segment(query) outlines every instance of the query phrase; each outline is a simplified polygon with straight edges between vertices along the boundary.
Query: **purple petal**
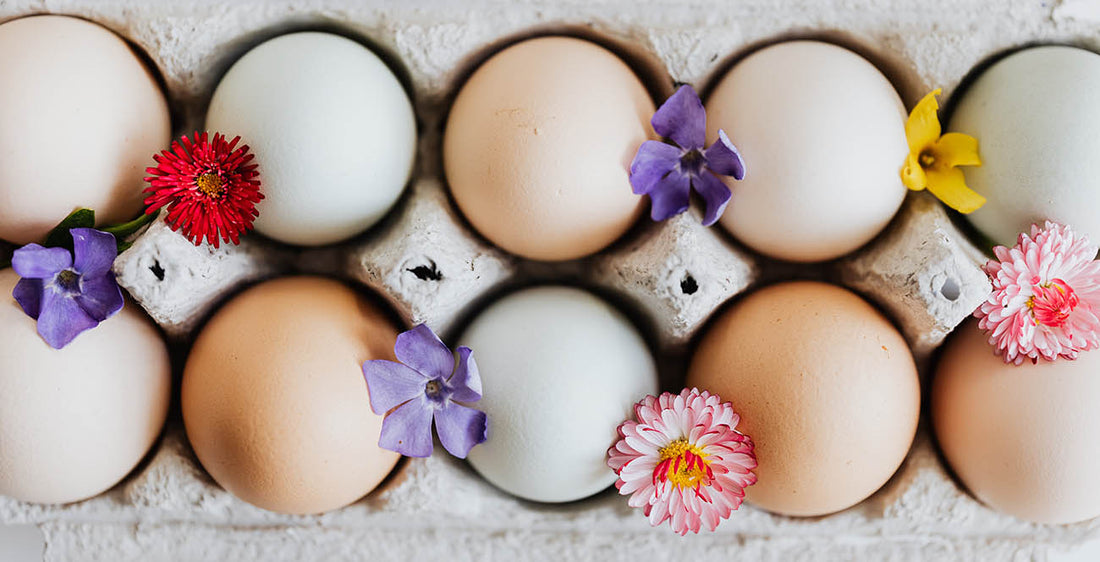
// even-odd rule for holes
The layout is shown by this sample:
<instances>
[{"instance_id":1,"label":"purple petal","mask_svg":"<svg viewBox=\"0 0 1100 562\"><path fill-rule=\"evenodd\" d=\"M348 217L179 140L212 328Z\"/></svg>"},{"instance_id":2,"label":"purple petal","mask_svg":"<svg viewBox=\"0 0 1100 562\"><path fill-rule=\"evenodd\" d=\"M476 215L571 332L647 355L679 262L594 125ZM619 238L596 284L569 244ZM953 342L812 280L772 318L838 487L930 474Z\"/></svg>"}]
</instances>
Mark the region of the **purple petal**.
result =
<instances>
[{"instance_id":1,"label":"purple petal","mask_svg":"<svg viewBox=\"0 0 1100 562\"><path fill-rule=\"evenodd\" d=\"M378 443L380 447L411 457L429 457L433 451L432 426L433 407L424 399L414 399L406 403L385 417L382 425L380 438Z\"/></svg>"},{"instance_id":2,"label":"purple petal","mask_svg":"<svg viewBox=\"0 0 1100 562\"><path fill-rule=\"evenodd\" d=\"M714 224L722 214L731 197L731 191L719 177L711 173L703 172L693 183L695 189L703 198L705 205L705 210L702 225L707 226Z\"/></svg>"},{"instance_id":3,"label":"purple petal","mask_svg":"<svg viewBox=\"0 0 1100 562\"><path fill-rule=\"evenodd\" d=\"M51 279L59 272L72 266L72 257L69 251L63 248L46 248L36 244L29 244L13 252L12 267L20 277L38 279Z\"/></svg>"},{"instance_id":4,"label":"purple petal","mask_svg":"<svg viewBox=\"0 0 1100 562\"><path fill-rule=\"evenodd\" d=\"M684 150L663 142L650 140L642 143L631 164L630 175L630 182L634 193L639 195L648 194L663 178L676 169Z\"/></svg>"},{"instance_id":5,"label":"purple petal","mask_svg":"<svg viewBox=\"0 0 1100 562\"><path fill-rule=\"evenodd\" d=\"M81 283L81 293L74 297L77 303L91 317L100 322L116 314L124 305L122 293L114 277L109 271L94 277L82 276Z\"/></svg>"},{"instance_id":6,"label":"purple petal","mask_svg":"<svg viewBox=\"0 0 1100 562\"><path fill-rule=\"evenodd\" d=\"M691 181L689 176L678 173L673 173L661 181L649 194L652 203L651 208L651 218L655 221L661 221L686 211L690 202L690 191Z\"/></svg>"},{"instance_id":7,"label":"purple petal","mask_svg":"<svg viewBox=\"0 0 1100 562\"><path fill-rule=\"evenodd\" d=\"M428 379L413 369L400 363L386 360L369 360L363 363L362 368L367 384L372 411L377 414L382 415L397 406L419 396L423 396Z\"/></svg>"},{"instance_id":8,"label":"purple petal","mask_svg":"<svg viewBox=\"0 0 1100 562\"><path fill-rule=\"evenodd\" d=\"M435 423L436 431L444 448L452 455L459 458L466 458L471 448L487 440L487 415L481 411L451 402L435 413Z\"/></svg>"},{"instance_id":9,"label":"purple petal","mask_svg":"<svg viewBox=\"0 0 1100 562\"><path fill-rule=\"evenodd\" d=\"M698 95L690 85L683 85L663 103L653 116L651 123L655 131L661 136L672 139L676 144L685 149L702 149L705 142L705 136L706 116L704 107Z\"/></svg>"},{"instance_id":10,"label":"purple petal","mask_svg":"<svg viewBox=\"0 0 1100 562\"><path fill-rule=\"evenodd\" d=\"M720 175L730 176L737 180L743 179L745 174L744 162L738 150L723 130L718 130L719 139L704 152L708 168L713 172Z\"/></svg>"},{"instance_id":11,"label":"purple petal","mask_svg":"<svg viewBox=\"0 0 1100 562\"><path fill-rule=\"evenodd\" d=\"M458 364L452 377L447 383L452 391L451 399L462 402L474 402L480 400L482 396L482 386L478 368L471 351L468 347L461 346L457 348L458 358Z\"/></svg>"},{"instance_id":12,"label":"purple petal","mask_svg":"<svg viewBox=\"0 0 1100 562\"><path fill-rule=\"evenodd\" d=\"M97 321L91 317L70 297L54 290L44 291L41 309L37 324L37 330L47 344L56 349L61 349L73 340L79 334L98 325Z\"/></svg>"},{"instance_id":13,"label":"purple petal","mask_svg":"<svg viewBox=\"0 0 1100 562\"><path fill-rule=\"evenodd\" d=\"M87 276L98 276L108 272L111 268L117 255L117 244L114 235L89 228L74 228L69 230L74 242L74 249L75 261L73 267L78 273Z\"/></svg>"},{"instance_id":14,"label":"purple petal","mask_svg":"<svg viewBox=\"0 0 1100 562\"><path fill-rule=\"evenodd\" d=\"M455 367L455 359L453 354L425 324L420 324L410 330L398 335L395 347L395 353L398 360L419 372L426 377L445 379L450 377Z\"/></svg>"},{"instance_id":15,"label":"purple petal","mask_svg":"<svg viewBox=\"0 0 1100 562\"><path fill-rule=\"evenodd\" d=\"M14 298L28 316L35 319L39 318L41 307L42 295L44 288L44 284L42 280L24 278L19 280L13 290L12 294Z\"/></svg>"}]
</instances>

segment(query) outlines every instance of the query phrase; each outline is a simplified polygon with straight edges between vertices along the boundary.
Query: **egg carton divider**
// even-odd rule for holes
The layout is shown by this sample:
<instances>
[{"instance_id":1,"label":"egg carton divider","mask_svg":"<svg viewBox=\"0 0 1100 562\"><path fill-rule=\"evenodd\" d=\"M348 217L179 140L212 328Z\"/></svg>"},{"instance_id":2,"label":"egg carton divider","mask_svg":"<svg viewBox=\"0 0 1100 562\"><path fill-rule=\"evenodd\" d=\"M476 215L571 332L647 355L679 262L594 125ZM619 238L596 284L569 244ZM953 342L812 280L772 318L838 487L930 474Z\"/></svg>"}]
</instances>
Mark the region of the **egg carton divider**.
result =
<instances>
[{"instance_id":1,"label":"egg carton divider","mask_svg":"<svg viewBox=\"0 0 1100 562\"><path fill-rule=\"evenodd\" d=\"M580 29L622 44L659 63L670 78L702 86L711 82L739 52L793 34L849 38L886 69L908 103L935 85L949 94L974 64L1004 50L1033 42L1070 42L1100 51L1097 20L1079 1L988 3L975 0L928 0L918 6L898 1L849 0L811 5L797 0L631 2L627 0L506 2L502 0L392 2L337 0L161 3L10 0L0 5L0 21L45 11L80 16L104 24L136 44L160 70L184 132L201 127L206 103L220 75L248 46L279 31L331 25L367 39L399 61L412 90L421 131L417 173L395 217L350 243L319 249L289 248L252 235L238 247L197 248L156 221L119 260L115 272L131 295L175 341L189 342L196 327L227 295L260 279L294 271L319 272L354 280L384 297L404 320L448 331L470 306L520 278L564 276L620 296L658 328L652 335L661 356L681 358L714 310L755 283L774 265L737 246L723 231L702 228L694 215L639 227L613 247L585 261L559 266L534 266L497 250L469 230L449 199L439 164L441 121L464 72L507 38L554 29ZM0 497L0 522L38 524L47 532L47 560L213 559L358 560L365 556L529 560L544 558L632 559L655 552L772 560L823 558L957 559L1035 557L1099 534L1096 521L1066 526L1034 525L991 511L960 490L942 465L925 422L905 462L886 487L855 507L830 516L806 519L778 516L747 506L713 533L684 540L649 524L611 490L584 501L548 507L517 500L492 487L461 462L445 457L408 460L387 486L344 510L309 517L277 515L243 503L215 485L197 464L176 417L147 463L107 494L68 506L31 505ZM980 253L961 235L940 206L924 194L912 194L887 231L863 249L828 266L829 273L882 306L898 324L918 359L927 356L985 295Z\"/></svg>"}]
</instances>

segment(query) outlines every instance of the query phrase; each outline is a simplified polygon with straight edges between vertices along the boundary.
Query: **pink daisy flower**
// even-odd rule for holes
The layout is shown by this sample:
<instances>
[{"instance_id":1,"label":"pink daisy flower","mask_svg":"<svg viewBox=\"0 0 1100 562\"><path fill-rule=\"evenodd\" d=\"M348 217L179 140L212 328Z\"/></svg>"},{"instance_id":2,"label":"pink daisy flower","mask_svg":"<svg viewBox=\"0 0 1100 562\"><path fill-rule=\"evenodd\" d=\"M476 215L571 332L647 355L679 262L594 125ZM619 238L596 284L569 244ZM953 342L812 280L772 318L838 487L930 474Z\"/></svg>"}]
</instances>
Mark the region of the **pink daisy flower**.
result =
<instances>
[{"instance_id":1,"label":"pink daisy flower","mask_svg":"<svg viewBox=\"0 0 1100 562\"><path fill-rule=\"evenodd\" d=\"M974 314L979 320L979 327L989 333L989 341L1007 363L1021 364L1026 357L1035 362L1041 357L1051 362L1057 358L1075 359L1079 352L1100 348L1100 261L1095 261L1098 248L1066 226L1047 221L1043 229L1033 224L1030 235L1022 232L1014 248L994 247L995 258L983 267L993 283L993 292Z\"/></svg>"},{"instance_id":2,"label":"pink daisy flower","mask_svg":"<svg viewBox=\"0 0 1100 562\"><path fill-rule=\"evenodd\" d=\"M659 397L647 396L635 405L635 420L627 420L617 428L621 438L609 451L608 464L619 477L615 484L621 495L630 495L628 505L642 508L654 527L668 520L673 531L681 535L691 532L698 533L703 526L711 531L741 505L745 488L757 482L753 470L757 463L751 438L734 430L740 419L729 402L723 403L719 397L693 388L683 390L678 396L665 392Z\"/></svg>"}]
</instances>

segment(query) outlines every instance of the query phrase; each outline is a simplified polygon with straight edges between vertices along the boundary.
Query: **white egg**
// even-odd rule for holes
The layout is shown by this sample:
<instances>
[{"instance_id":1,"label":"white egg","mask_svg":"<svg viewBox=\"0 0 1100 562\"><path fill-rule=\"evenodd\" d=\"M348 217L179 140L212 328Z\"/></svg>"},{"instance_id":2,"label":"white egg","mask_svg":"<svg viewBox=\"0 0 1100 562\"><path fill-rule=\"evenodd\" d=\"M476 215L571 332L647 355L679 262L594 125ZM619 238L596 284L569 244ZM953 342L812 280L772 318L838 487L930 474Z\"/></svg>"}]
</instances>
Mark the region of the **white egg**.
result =
<instances>
[{"instance_id":1,"label":"white egg","mask_svg":"<svg viewBox=\"0 0 1100 562\"><path fill-rule=\"evenodd\" d=\"M128 302L120 313L77 337L61 351L50 348L37 334L36 325L10 296L19 277L10 269L0 271L0 494L36 503L67 503L89 498L109 489L130 473L157 439L165 420L170 399L171 376L168 352L157 330L136 305Z\"/></svg>"},{"instance_id":2,"label":"white egg","mask_svg":"<svg viewBox=\"0 0 1100 562\"><path fill-rule=\"evenodd\" d=\"M772 257L799 262L814 262L836 258L855 250L875 237L897 212L907 192L899 176L908 152L904 126L906 114L902 101L886 77L868 61L853 52L831 44L809 41L792 41L765 48L740 61L722 78L706 102L709 143L716 141L718 129L724 129L743 156L747 173L743 181L728 181L733 195L720 223L737 238L754 249Z\"/></svg>"},{"instance_id":3,"label":"white egg","mask_svg":"<svg viewBox=\"0 0 1100 562\"><path fill-rule=\"evenodd\" d=\"M617 478L606 464L606 450L615 443L617 426L633 414L632 404L659 389L655 363L641 335L620 311L584 290L562 287L540 287L514 293L491 305L472 322L459 341L472 349L480 370L484 397L475 405L487 413L489 420L488 441L471 449L469 463L491 483L516 496L540 502L564 502L585 498L610 486Z\"/></svg>"},{"instance_id":4,"label":"white egg","mask_svg":"<svg viewBox=\"0 0 1100 562\"><path fill-rule=\"evenodd\" d=\"M1082 49L1060 46L1044 46L1020 51L1001 60L982 73L961 96L950 120L949 130L970 134L978 139L982 166L962 168L970 187L987 198L987 204L968 216L975 227L998 244L1012 246L1020 232L1028 231L1031 224L1050 219L1070 225L1095 241L1100 239L1100 137L1100 106L1095 93L1100 90L1100 55Z\"/></svg>"},{"instance_id":5,"label":"white egg","mask_svg":"<svg viewBox=\"0 0 1100 562\"><path fill-rule=\"evenodd\" d=\"M222 79L213 95L206 121L206 130L224 133L230 138L239 134L256 154L265 199L258 206L256 230L274 239L297 245L321 245L342 241L376 224L395 203L409 180L414 160L417 135L415 118L410 100L395 75L377 55L350 39L326 33L304 32L281 36L257 46L236 62Z\"/></svg>"}]
</instances>

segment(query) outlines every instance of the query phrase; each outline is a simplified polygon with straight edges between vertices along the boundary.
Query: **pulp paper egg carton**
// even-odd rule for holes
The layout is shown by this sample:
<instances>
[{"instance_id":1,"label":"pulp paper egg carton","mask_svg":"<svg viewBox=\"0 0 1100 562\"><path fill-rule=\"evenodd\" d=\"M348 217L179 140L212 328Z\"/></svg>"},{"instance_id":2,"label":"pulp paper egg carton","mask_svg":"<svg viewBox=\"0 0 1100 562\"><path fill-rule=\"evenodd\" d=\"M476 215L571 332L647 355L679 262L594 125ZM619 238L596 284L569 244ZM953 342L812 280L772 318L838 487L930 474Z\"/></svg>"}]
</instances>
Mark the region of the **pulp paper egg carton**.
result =
<instances>
[{"instance_id":1,"label":"pulp paper egg carton","mask_svg":"<svg viewBox=\"0 0 1100 562\"><path fill-rule=\"evenodd\" d=\"M588 0L466 1L313 0L148 2L140 0L0 0L0 20L44 12L81 16L107 26L145 51L165 80L178 134L202 128L205 107L221 74L246 50L271 36L302 29L332 30L369 41L392 63L411 89L421 132L417 169L406 194L386 221L348 243L316 249L287 248L252 234L236 247L197 247L156 221L116 263L119 282L164 330L175 351L177 377L189 342L203 320L236 291L259 280L297 271L342 277L381 295L409 323L424 322L448 336L501 288L539 282L564 282L593 288L633 313L661 361L665 386L676 387L696 334L724 303L760 283L787 278L818 278L844 284L882 306L906 336L927 380L931 352L989 294L981 257L934 198L912 192L892 224L868 246L835 262L811 266L777 263L746 250L718 227L704 228L691 213L659 224L646 220L613 246L589 259L559 264L530 263L497 250L470 229L447 195L441 164L442 119L461 81L478 63L510 41L539 34L567 33L597 40L626 56L649 85L682 81L706 88L738 57L762 45L787 38L817 38L840 43L868 57L892 80L909 107L935 86L950 95L972 68L1000 52L1030 43L1071 43L1100 51L1100 8L1085 0L997 2L970 0L838 0L824 4L805 0ZM666 528L654 529L612 489L580 502L549 506L519 500L493 488L462 462L444 455L405 461L378 490L350 507L318 516L285 516L254 508L219 488L198 464L185 438L177 411L147 460L123 482L101 497L65 506L32 505L0 497L0 523L36 523L46 532L46 560L519 560L566 559L621 560L692 558L768 560L835 559L1039 559L1099 534L1097 521L1065 526L1035 526L979 505L956 484L937 453L925 418L904 465L884 488L852 509L819 518L789 518L745 506L714 532L680 539Z\"/></svg>"}]
</instances>

